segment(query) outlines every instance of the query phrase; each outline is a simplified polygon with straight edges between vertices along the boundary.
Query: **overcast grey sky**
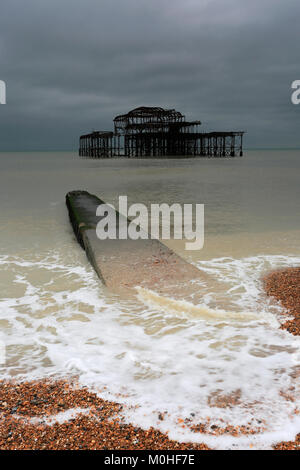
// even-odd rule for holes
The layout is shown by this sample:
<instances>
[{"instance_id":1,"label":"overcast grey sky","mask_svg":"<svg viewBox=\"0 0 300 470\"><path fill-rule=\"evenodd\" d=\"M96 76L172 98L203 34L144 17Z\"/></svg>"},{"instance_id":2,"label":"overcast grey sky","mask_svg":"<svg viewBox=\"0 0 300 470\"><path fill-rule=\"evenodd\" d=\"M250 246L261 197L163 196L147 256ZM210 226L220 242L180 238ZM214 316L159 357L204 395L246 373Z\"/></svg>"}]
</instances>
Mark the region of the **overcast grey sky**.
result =
<instances>
[{"instance_id":1,"label":"overcast grey sky","mask_svg":"<svg viewBox=\"0 0 300 470\"><path fill-rule=\"evenodd\" d=\"M65 0L0 0L0 79L7 83L7 105L0 105L0 150L71 150L76 148L79 135L95 129L111 130L114 116L141 105L174 107L186 114L188 118L202 120L204 130L247 130L245 144L249 147L300 147L300 106L291 105L291 82L300 78L300 0Z\"/></svg>"}]
</instances>

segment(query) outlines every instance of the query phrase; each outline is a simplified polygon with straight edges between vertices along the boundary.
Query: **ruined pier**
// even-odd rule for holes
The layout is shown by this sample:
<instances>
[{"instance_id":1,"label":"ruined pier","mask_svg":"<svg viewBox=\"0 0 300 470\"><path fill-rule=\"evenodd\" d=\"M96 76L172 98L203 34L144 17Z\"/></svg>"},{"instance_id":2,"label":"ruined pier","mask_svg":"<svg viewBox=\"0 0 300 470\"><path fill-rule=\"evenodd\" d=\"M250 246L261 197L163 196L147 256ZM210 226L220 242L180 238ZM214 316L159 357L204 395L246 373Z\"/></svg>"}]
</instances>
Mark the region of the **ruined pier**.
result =
<instances>
[{"instance_id":1,"label":"ruined pier","mask_svg":"<svg viewBox=\"0 0 300 470\"><path fill-rule=\"evenodd\" d=\"M165 110L161 108L139 107L126 114L118 116L114 119L114 131L96 131L80 136L79 155L83 157L100 158L123 157L133 158L160 157L228 157L243 156L243 141L244 131L220 132L211 132L205 133L200 131L201 121L186 121L185 116L176 110Z\"/></svg>"}]
</instances>

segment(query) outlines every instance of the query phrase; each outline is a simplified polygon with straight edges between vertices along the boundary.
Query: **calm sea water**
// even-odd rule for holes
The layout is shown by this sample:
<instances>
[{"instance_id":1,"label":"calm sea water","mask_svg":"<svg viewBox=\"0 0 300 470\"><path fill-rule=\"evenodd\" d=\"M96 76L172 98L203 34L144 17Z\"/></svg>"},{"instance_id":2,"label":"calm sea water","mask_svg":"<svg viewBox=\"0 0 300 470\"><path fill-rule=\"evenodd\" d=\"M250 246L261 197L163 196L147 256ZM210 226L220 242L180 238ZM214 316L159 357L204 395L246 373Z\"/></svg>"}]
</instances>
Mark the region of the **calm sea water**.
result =
<instances>
[{"instance_id":1,"label":"calm sea water","mask_svg":"<svg viewBox=\"0 0 300 470\"><path fill-rule=\"evenodd\" d=\"M59 375L76 375L82 383L94 389L102 396L139 406L127 412L129 420L145 427L152 425L169 432L170 437L205 442L215 447L246 448L251 444L261 448L279 440L292 439L300 429L300 420L295 413L299 398L297 375L300 366L299 339L278 329L283 313L281 307L264 296L260 279L264 273L277 268L300 265L299 173L300 167L300 151L248 151L244 158L227 159L121 160L99 160L79 159L75 153L0 153L1 186L0 305L0 338L6 345L6 362L0 369L2 377L32 378ZM203 296L198 313L191 306L191 298L179 309L172 309L172 301L160 304L118 298L101 285L74 237L69 222L64 200L67 191L83 188L116 205L119 195L127 195L129 203L205 203L205 248L198 252L184 252L184 242L175 241L168 243L172 248L211 276L198 287ZM178 424L178 418L190 416L193 421L220 425L229 424L250 425L254 429L265 427L264 431L243 439L211 436L209 429L206 436L199 436ZM236 392L240 398L233 406L219 408L220 398ZM208 307L219 312L218 318L212 321L203 316L201 307ZM240 320L233 320L226 314L229 310L239 312ZM158 411L168 411L164 422L158 420ZM292 394L294 401L287 400L282 392ZM249 312L254 314L254 320L249 320Z\"/></svg>"}]
</instances>

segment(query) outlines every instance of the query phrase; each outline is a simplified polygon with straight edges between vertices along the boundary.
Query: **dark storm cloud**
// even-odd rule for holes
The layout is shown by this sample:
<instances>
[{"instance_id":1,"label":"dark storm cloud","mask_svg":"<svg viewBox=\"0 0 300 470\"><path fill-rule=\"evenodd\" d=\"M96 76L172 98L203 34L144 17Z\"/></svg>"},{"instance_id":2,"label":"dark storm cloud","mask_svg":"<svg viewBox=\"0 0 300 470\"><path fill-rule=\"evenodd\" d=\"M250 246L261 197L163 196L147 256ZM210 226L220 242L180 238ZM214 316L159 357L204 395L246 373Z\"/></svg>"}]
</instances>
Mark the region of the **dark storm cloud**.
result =
<instances>
[{"instance_id":1,"label":"dark storm cloud","mask_svg":"<svg viewBox=\"0 0 300 470\"><path fill-rule=\"evenodd\" d=\"M183 1L175 0L51 0L2 0L0 11L0 78L7 83L7 105L0 107L0 149L71 149L76 147L78 134L95 129L111 129L113 116L140 105L154 105L178 108L189 117L202 119L204 130L246 129L248 133L246 144L250 146L299 146L300 108L291 104L291 81L300 78L299 21L300 5L298 0L188 0Z\"/></svg>"}]
</instances>

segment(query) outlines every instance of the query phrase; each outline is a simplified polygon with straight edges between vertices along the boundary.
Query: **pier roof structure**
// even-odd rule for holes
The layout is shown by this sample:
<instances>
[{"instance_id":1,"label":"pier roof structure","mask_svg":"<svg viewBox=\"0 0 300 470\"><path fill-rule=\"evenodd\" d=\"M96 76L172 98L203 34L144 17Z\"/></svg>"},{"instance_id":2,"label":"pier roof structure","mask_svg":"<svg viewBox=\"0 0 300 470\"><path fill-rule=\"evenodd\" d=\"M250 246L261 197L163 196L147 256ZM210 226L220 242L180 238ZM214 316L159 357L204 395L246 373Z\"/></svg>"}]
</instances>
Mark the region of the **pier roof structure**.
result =
<instances>
[{"instance_id":1,"label":"pier roof structure","mask_svg":"<svg viewBox=\"0 0 300 470\"><path fill-rule=\"evenodd\" d=\"M118 115L114 119L114 132L94 132L81 136L79 156L108 157L116 156L137 157L167 157L190 156L208 156L221 157L243 155L243 131L215 132L204 133L200 131L201 120L187 121L185 115L174 109L165 109L161 107L150 107L142 106L132 110L125 114Z\"/></svg>"}]
</instances>

